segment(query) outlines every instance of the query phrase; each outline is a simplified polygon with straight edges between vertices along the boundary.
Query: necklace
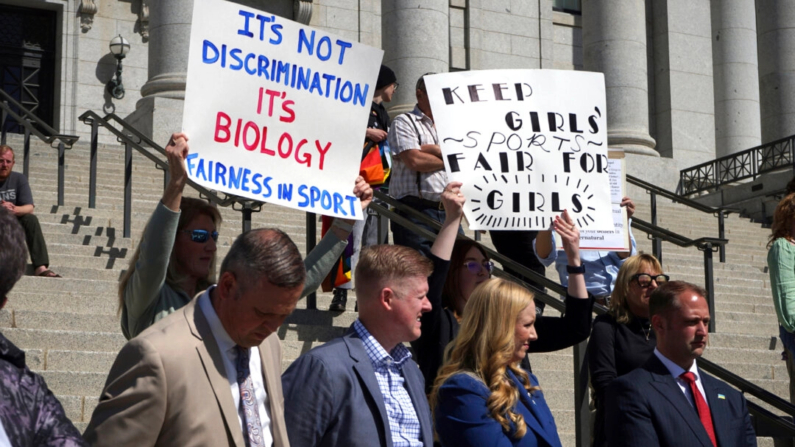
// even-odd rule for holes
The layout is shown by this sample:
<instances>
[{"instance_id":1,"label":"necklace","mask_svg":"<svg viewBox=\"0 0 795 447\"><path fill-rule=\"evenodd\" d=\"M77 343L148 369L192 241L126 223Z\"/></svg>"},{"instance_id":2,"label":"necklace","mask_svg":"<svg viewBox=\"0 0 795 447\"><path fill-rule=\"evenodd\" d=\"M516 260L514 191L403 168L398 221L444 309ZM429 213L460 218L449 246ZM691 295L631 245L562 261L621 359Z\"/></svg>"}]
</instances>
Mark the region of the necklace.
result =
<instances>
[{"instance_id":1,"label":"necklace","mask_svg":"<svg viewBox=\"0 0 795 447\"><path fill-rule=\"evenodd\" d=\"M650 324L648 328L643 324L641 322L641 329L642 331L645 335L646 340L648 341L650 336L651 330Z\"/></svg>"}]
</instances>

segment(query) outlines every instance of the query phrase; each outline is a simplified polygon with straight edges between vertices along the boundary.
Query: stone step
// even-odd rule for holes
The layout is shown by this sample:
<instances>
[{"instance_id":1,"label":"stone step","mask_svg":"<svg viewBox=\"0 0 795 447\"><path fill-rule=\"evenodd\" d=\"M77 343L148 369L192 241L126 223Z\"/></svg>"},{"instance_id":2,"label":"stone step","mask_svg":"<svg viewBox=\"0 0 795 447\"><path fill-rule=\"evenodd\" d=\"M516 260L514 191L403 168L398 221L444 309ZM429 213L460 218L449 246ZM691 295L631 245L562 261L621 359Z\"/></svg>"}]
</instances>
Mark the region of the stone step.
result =
<instances>
[{"instance_id":1,"label":"stone step","mask_svg":"<svg viewBox=\"0 0 795 447\"><path fill-rule=\"evenodd\" d=\"M81 314L61 312L51 312L20 310L14 310L14 327L22 329L35 329L91 332L114 333L121 333L119 318L114 314Z\"/></svg>"},{"instance_id":2,"label":"stone step","mask_svg":"<svg viewBox=\"0 0 795 447\"><path fill-rule=\"evenodd\" d=\"M126 341L120 330L116 333L104 332L92 332L34 329L5 328L2 334L21 349L44 349L91 351L108 352L117 353Z\"/></svg>"},{"instance_id":3,"label":"stone step","mask_svg":"<svg viewBox=\"0 0 795 447\"><path fill-rule=\"evenodd\" d=\"M52 293L44 293L33 288L29 290L24 290L17 286L10 293L5 309L37 311L51 311L55 309L65 312L71 313L115 315L118 307L117 293L110 294L84 293L80 291Z\"/></svg>"}]
</instances>

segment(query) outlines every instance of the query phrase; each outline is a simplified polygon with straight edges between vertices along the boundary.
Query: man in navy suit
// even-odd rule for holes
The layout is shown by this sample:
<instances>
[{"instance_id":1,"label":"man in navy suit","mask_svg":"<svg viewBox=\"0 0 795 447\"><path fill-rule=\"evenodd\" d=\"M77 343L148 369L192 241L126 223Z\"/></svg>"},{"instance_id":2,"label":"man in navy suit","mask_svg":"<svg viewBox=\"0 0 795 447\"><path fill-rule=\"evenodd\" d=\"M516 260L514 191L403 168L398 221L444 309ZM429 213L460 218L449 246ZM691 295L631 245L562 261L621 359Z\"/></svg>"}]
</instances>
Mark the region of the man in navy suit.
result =
<instances>
[{"instance_id":1,"label":"man in navy suit","mask_svg":"<svg viewBox=\"0 0 795 447\"><path fill-rule=\"evenodd\" d=\"M609 387L606 394L606 429L609 446L677 447L684 446L719 447L738 447L757 446L756 438L744 396L725 383L698 370L696 359L702 355L708 340L708 325L710 317L705 290L695 285L680 281L672 281L657 288L650 297L649 306L652 325L657 337L657 346L654 353L642 367L615 380Z\"/></svg>"},{"instance_id":2,"label":"man in navy suit","mask_svg":"<svg viewBox=\"0 0 795 447\"><path fill-rule=\"evenodd\" d=\"M403 343L418 339L421 330L420 316L432 308L426 296L428 289L427 279L433 268L431 261L412 248L396 245L377 245L363 250L355 271L356 293L360 316L343 337L329 342L299 357L282 376L285 401L285 420L291 445L305 447L372 447L432 447L433 433L430 410L426 399L423 376Z\"/></svg>"}]
</instances>

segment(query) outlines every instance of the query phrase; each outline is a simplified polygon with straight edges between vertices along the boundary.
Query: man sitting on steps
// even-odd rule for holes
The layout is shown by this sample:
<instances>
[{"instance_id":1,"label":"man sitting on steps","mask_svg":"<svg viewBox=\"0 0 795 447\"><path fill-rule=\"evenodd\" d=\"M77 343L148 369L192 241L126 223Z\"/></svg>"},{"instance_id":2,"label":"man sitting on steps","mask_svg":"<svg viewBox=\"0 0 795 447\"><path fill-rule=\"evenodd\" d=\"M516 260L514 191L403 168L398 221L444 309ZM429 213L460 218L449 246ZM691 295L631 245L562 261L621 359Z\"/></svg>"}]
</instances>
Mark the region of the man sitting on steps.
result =
<instances>
[{"instance_id":1,"label":"man sitting on steps","mask_svg":"<svg viewBox=\"0 0 795 447\"><path fill-rule=\"evenodd\" d=\"M22 173L12 172L15 161L15 156L12 148L6 145L0 145L0 205L15 215L24 229L26 241L36 276L61 278L61 276L48 269L49 261L47 249L39 221L34 214L34 205L31 191L27 179Z\"/></svg>"}]
</instances>

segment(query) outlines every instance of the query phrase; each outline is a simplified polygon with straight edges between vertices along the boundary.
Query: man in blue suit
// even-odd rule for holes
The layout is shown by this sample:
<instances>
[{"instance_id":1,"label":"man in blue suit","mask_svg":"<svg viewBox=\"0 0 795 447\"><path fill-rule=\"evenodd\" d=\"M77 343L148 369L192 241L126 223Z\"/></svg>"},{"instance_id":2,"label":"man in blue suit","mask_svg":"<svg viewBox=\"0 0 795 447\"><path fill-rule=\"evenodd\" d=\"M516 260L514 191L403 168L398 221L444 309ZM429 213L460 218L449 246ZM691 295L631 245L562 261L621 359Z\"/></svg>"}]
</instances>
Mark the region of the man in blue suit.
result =
<instances>
[{"instance_id":1,"label":"man in blue suit","mask_svg":"<svg viewBox=\"0 0 795 447\"><path fill-rule=\"evenodd\" d=\"M696 359L702 355L708 340L708 325L710 317L705 290L695 285L680 281L672 281L657 288L650 297L649 308L652 325L657 337L657 346L654 353L642 367L615 380L609 387L606 394L606 429L609 446L614 447L628 446L661 447L699 446L704 447L740 447L757 446L756 438L744 396L725 383L698 370Z\"/></svg>"},{"instance_id":2,"label":"man in blue suit","mask_svg":"<svg viewBox=\"0 0 795 447\"><path fill-rule=\"evenodd\" d=\"M428 289L427 279L432 270L432 262L413 249L396 245L371 246L362 252L355 273L355 280L359 317L344 336L312 350L298 358L282 376L285 401L285 419L291 445L305 447L373 447L432 447L433 433L430 410L424 392L424 378L403 343L417 339L421 333L420 316L432 308L426 296Z\"/></svg>"}]
</instances>

